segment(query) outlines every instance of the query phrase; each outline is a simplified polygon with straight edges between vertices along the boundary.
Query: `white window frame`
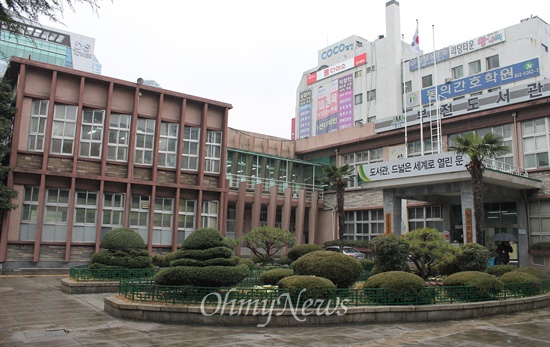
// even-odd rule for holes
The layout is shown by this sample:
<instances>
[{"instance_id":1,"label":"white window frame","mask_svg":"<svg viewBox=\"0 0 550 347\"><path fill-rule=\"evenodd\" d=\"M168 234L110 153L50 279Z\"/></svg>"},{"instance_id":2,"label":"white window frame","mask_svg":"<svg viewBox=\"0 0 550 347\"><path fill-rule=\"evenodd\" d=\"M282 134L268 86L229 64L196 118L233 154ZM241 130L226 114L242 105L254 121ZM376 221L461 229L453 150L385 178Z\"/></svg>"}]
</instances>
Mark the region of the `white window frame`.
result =
<instances>
[{"instance_id":1,"label":"white window frame","mask_svg":"<svg viewBox=\"0 0 550 347\"><path fill-rule=\"evenodd\" d=\"M158 166L161 167L176 168L177 148L178 140L179 124L165 122L161 122L160 136L159 140L158 157Z\"/></svg>"},{"instance_id":2,"label":"white window frame","mask_svg":"<svg viewBox=\"0 0 550 347\"><path fill-rule=\"evenodd\" d=\"M153 245L171 245L173 237L173 230L174 198L160 197L156 197L154 207L153 230Z\"/></svg>"},{"instance_id":3,"label":"white window frame","mask_svg":"<svg viewBox=\"0 0 550 347\"><path fill-rule=\"evenodd\" d=\"M408 227L410 231L421 228L429 228L436 229L442 232L443 230L443 226L442 209L441 205L433 205L427 206L408 207ZM416 218L418 214L416 211L421 211L422 215L420 217Z\"/></svg>"},{"instance_id":4,"label":"white window frame","mask_svg":"<svg viewBox=\"0 0 550 347\"><path fill-rule=\"evenodd\" d=\"M550 145L549 128L548 124L549 122L549 118L540 118L532 120L524 121L522 124L524 165L525 169L531 169L536 168L549 167L549 151ZM539 165L545 161L546 161L546 165ZM533 160L535 161L534 165L530 164Z\"/></svg>"},{"instance_id":5,"label":"white window frame","mask_svg":"<svg viewBox=\"0 0 550 347\"><path fill-rule=\"evenodd\" d=\"M376 100L376 89L371 89L373 90L367 91L367 100L368 102Z\"/></svg>"},{"instance_id":6,"label":"white window frame","mask_svg":"<svg viewBox=\"0 0 550 347\"><path fill-rule=\"evenodd\" d=\"M454 79L458 79L463 77L464 76L464 72L463 65L459 65L452 68L452 78Z\"/></svg>"},{"instance_id":7,"label":"white window frame","mask_svg":"<svg viewBox=\"0 0 550 347\"><path fill-rule=\"evenodd\" d=\"M179 203L178 220L178 244L181 244L192 232L196 230L196 218L197 204L197 200L187 199L180 199Z\"/></svg>"},{"instance_id":8,"label":"white window frame","mask_svg":"<svg viewBox=\"0 0 550 347\"><path fill-rule=\"evenodd\" d=\"M185 126L184 129L183 147L182 154L182 170L198 171L198 167L200 147L200 128L196 127Z\"/></svg>"},{"instance_id":9,"label":"white window frame","mask_svg":"<svg viewBox=\"0 0 550 347\"><path fill-rule=\"evenodd\" d=\"M201 220L201 227L206 228L211 228L218 229L218 221L219 201L215 200L210 201L203 201L202 205Z\"/></svg>"},{"instance_id":10,"label":"white window frame","mask_svg":"<svg viewBox=\"0 0 550 347\"><path fill-rule=\"evenodd\" d=\"M134 230L140 234L144 240L147 245L148 240L149 218L150 205L151 201L151 197L147 195L134 195L131 200L130 221L129 220L130 228Z\"/></svg>"},{"instance_id":11,"label":"white window frame","mask_svg":"<svg viewBox=\"0 0 550 347\"><path fill-rule=\"evenodd\" d=\"M108 138L108 146L107 159L110 160L123 162L127 162L128 160L129 139L131 127L131 116L126 114L111 113L110 120Z\"/></svg>"},{"instance_id":12,"label":"white window frame","mask_svg":"<svg viewBox=\"0 0 550 347\"><path fill-rule=\"evenodd\" d=\"M45 208L43 228L42 237L41 241L50 242L66 242L68 229L68 220L70 193L69 189L49 188L46 192Z\"/></svg>"},{"instance_id":13,"label":"white window frame","mask_svg":"<svg viewBox=\"0 0 550 347\"><path fill-rule=\"evenodd\" d=\"M103 134L105 114L105 110L100 110L85 108L82 113L82 119L79 149L79 157L90 158L101 158Z\"/></svg>"},{"instance_id":14,"label":"white window frame","mask_svg":"<svg viewBox=\"0 0 550 347\"><path fill-rule=\"evenodd\" d=\"M497 54L486 58L486 69L489 70L497 68L500 66L499 63L499 55Z\"/></svg>"},{"instance_id":15,"label":"white window frame","mask_svg":"<svg viewBox=\"0 0 550 347\"><path fill-rule=\"evenodd\" d=\"M424 88L431 87L433 84L433 79L432 74L427 75L423 76L422 77L422 88Z\"/></svg>"},{"instance_id":16,"label":"white window frame","mask_svg":"<svg viewBox=\"0 0 550 347\"><path fill-rule=\"evenodd\" d=\"M222 131L214 131L208 130L206 135L205 158L205 173L220 173L221 160L222 152Z\"/></svg>"},{"instance_id":17,"label":"white window frame","mask_svg":"<svg viewBox=\"0 0 550 347\"><path fill-rule=\"evenodd\" d=\"M75 210L72 237L72 242L95 242L96 235L98 204L99 195L98 191L75 191Z\"/></svg>"},{"instance_id":18,"label":"white window frame","mask_svg":"<svg viewBox=\"0 0 550 347\"><path fill-rule=\"evenodd\" d=\"M363 102L363 95L361 92L360 94L356 94L354 97L354 103L355 105L362 104Z\"/></svg>"},{"instance_id":19,"label":"white window frame","mask_svg":"<svg viewBox=\"0 0 550 347\"><path fill-rule=\"evenodd\" d=\"M25 186L21 212L21 221L19 237L19 241L35 241L36 233L36 229L39 205L39 187L31 186Z\"/></svg>"},{"instance_id":20,"label":"white window frame","mask_svg":"<svg viewBox=\"0 0 550 347\"><path fill-rule=\"evenodd\" d=\"M134 160L135 164L146 165L151 166L153 162L153 155L155 148L154 144L156 120L152 119L142 118L138 118L135 146L135 156Z\"/></svg>"},{"instance_id":21,"label":"white window frame","mask_svg":"<svg viewBox=\"0 0 550 347\"><path fill-rule=\"evenodd\" d=\"M28 150L31 151L44 152L44 139L45 137L48 114L49 100L33 100L31 108L31 116L29 128Z\"/></svg>"},{"instance_id":22,"label":"white window frame","mask_svg":"<svg viewBox=\"0 0 550 347\"><path fill-rule=\"evenodd\" d=\"M78 108L77 106L56 104L54 108L54 116L50 154L73 155L76 127L76 123Z\"/></svg>"},{"instance_id":23,"label":"white window frame","mask_svg":"<svg viewBox=\"0 0 550 347\"><path fill-rule=\"evenodd\" d=\"M480 60L476 60L469 63L468 64L469 75L473 75L481 72L481 62Z\"/></svg>"},{"instance_id":24,"label":"white window frame","mask_svg":"<svg viewBox=\"0 0 550 347\"><path fill-rule=\"evenodd\" d=\"M126 200L126 193L115 193L105 192L103 197L102 220L101 238L103 238L104 234L115 228L119 228L123 226L124 219L124 215Z\"/></svg>"},{"instance_id":25,"label":"white window frame","mask_svg":"<svg viewBox=\"0 0 550 347\"><path fill-rule=\"evenodd\" d=\"M376 209L372 210L350 211L345 213L344 239L346 240L369 241L376 237L385 233L385 221L383 209Z\"/></svg>"},{"instance_id":26,"label":"white window frame","mask_svg":"<svg viewBox=\"0 0 550 347\"><path fill-rule=\"evenodd\" d=\"M342 164L347 164L351 167L355 167L366 164L381 162L383 161L383 148L377 148L375 149L367 150L358 152L350 153L342 155ZM358 187L359 185L357 175L351 175L350 179L348 182L348 188Z\"/></svg>"}]
</instances>

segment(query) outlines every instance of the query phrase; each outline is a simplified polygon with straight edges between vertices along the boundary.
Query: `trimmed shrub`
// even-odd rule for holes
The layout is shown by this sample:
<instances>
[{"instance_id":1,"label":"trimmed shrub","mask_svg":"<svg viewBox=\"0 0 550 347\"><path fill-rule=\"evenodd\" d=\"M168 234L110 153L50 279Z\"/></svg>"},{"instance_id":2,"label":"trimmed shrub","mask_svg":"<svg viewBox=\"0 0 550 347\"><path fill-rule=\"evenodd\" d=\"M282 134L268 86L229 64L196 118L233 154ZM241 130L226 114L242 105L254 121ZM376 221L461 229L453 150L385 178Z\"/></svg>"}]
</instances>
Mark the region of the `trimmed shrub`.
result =
<instances>
[{"instance_id":1,"label":"trimmed shrub","mask_svg":"<svg viewBox=\"0 0 550 347\"><path fill-rule=\"evenodd\" d=\"M460 272L460 267L459 269L458 263L455 256L443 260L436 265L433 270L434 270L434 275L444 276L448 276L455 273Z\"/></svg>"},{"instance_id":2,"label":"trimmed shrub","mask_svg":"<svg viewBox=\"0 0 550 347\"><path fill-rule=\"evenodd\" d=\"M228 258L232 256L233 252L229 249L223 246L215 247L205 249L195 249L183 250L181 253L181 258L187 258L199 260L203 260L215 258Z\"/></svg>"},{"instance_id":3,"label":"trimmed shrub","mask_svg":"<svg viewBox=\"0 0 550 347\"><path fill-rule=\"evenodd\" d=\"M373 260L363 259L361 260L359 260L359 261L362 266L364 271L371 272L372 272L374 266L374 262Z\"/></svg>"},{"instance_id":4,"label":"trimmed shrub","mask_svg":"<svg viewBox=\"0 0 550 347\"><path fill-rule=\"evenodd\" d=\"M183 258L177 259L171 262L169 266L195 266L199 267L210 266L235 266L239 264L239 258L236 256L228 258L214 258L210 259L202 260L187 258Z\"/></svg>"},{"instance_id":5,"label":"trimmed shrub","mask_svg":"<svg viewBox=\"0 0 550 347\"><path fill-rule=\"evenodd\" d=\"M226 247L234 251L236 246L237 246L237 242L236 240L229 237L224 237L223 242L225 247Z\"/></svg>"},{"instance_id":6,"label":"trimmed shrub","mask_svg":"<svg viewBox=\"0 0 550 347\"><path fill-rule=\"evenodd\" d=\"M216 229L210 228L200 228L191 233L182 243L182 249L185 250L191 249L195 250L199 250L206 249L214 247L222 247L226 245L223 236Z\"/></svg>"},{"instance_id":7,"label":"trimmed shrub","mask_svg":"<svg viewBox=\"0 0 550 347\"><path fill-rule=\"evenodd\" d=\"M206 267L180 266L166 268L159 271L153 278L157 285L191 285L201 287L224 287L231 286L240 282L247 277L250 271L247 265L243 264L235 266L210 266Z\"/></svg>"},{"instance_id":8,"label":"trimmed shrub","mask_svg":"<svg viewBox=\"0 0 550 347\"><path fill-rule=\"evenodd\" d=\"M294 261L298 259L302 256L308 253L310 253L316 251L324 250L322 246L314 244L302 244L296 246L289 250L287 257L291 259L291 261Z\"/></svg>"},{"instance_id":9,"label":"trimmed shrub","mask_svg":"<svg viewBox=\"0 0 550 347\"><path fill-rule=\"evenodd\" d=\"M356 258L341 253L322 250L309 253L304 255L294 262L293 270L296 275L316 276L328 279L339 288L348 288L355 282L360 275L362 270L362 266Z\"/></svg>"},{"instance_id":10,"label":"trimmed shrub","mask_svg":"<svg viewBox=\"0 0 550 347\"><path fill-rule=\"evenodd\" d=\"M263 262L264 262L264 260L259 257L255 255L254 255L250 258L254 263L255 264L259 264ZM265 263L265 264L272 263L274 259L271 257L265 260Z\"/></svg>"},{"instance_id":11,"label":"trimmed shrub","mask_svg":"<svg viewBox=\"0 0 550 347\"><path fill-rule=\"evenodd\" d=\"M125 228L116 228L105 234L100 244L100 248L108 249L109 250L114 251L118 250L129 251L133 249L144 249L146 245L142 237L138 233L131 229Z\"/></svg>"},{"instance_id":12,"label":"trimmed shrub","mask_svg":"<svg viewBox=\"0 0 550 347\"><path fill-rule=\"evenodd\" d=\"M500 277L506 273L517 270L517 267L514 265L496 265L488 268L486 272L497 277Z\"/></svg>"},{"instance_id":13,"label":"trimmed shrub","mask_svg":"<svg viewBox=\"0 0 550 347\"><path fill-rule=\"evenodd\" d=\"M408 259L409 247L407 243L401 238L392 234L387 235L381 235L371 240L372 252L373 250L375 265L375 269L373 269L373 273L377 273L389 271L403 271L408 269Z\"/></svg>"},{"instance_id":14,"label":"trimmed shrub","mask_svg":"<svg viewBox=\"0 0 550 347\"><path fill-rule=\"evenodd\" d=\"M291 259L287 256L282 256L278 261L279 264L282 265L289 265L294 261Z\"/></svg>"},{"instance_id":15,"label":"trimmed shrub","mask_svg":"<svg viewBox=\"0 0 550 347\"><path fill-rule=\"evenodd\" d=\"M446 292L449 296L458 300L473 301L477 300L481 301L493 299L504 288L503 283L495 278L494 276L484 272L474 271L467 271L463 272L458 272L447 277L443 280L443 284L445 287L468 286L474 287L472 290L462 288L458 289L454 288L449 288Z\"/></svg>"},{"instance_id":16,"label":"trimmed shrub","mask_svg":"<svg viewBox=\"0 0 550 347\"><path fill-rule=\"evenodd\" d=\"M513 272L508 272L502 275L500 279L503 283L507 284L506 289L513 293L518 295L525 296L537 295L541 290L541 286L542 280L529 273L520 271L511 271Z\"/></svg>"},{"instance_id":17,"label":"trimmed shrub","mask_svg":"<svg viewBox=\"0 0 550 347\"><path fill-rule=\"evenodd\" d=\"M239 258L239 264L245 264L250 268L256 267L257 266L252 259L248 258Z\"/></svg>"},{"instance_id":18,"label":"trimmed shrub","mask_svg":"<svg viewBox=\"0 0 550 347\"><path fill-rule=\"evenodd\" d=\"M516 270L517 271L528 273L542 280L545 280L550 279L550 273L546 272L547 271L540 270L536 268L530 267L521 267Z\"/></svg>"},{"instance_id":19,"label":"trimmed shrub","mask_svg":"<svg viewBox=\"0 0 550 347\"><path fill-rule=\"evenodd\" d=\"M332 291L337 287L328 279L322 277L299 275L292 275L281 279L276 285L280 288L286 289L289 294L295 302L302 302L309 299L322 299L331 295Z\"/></svg>"},{"instance_id":20,"label":"trimmed shrub","mask_svg":"<svg viewBox=\"0 0 550 347\"><path fill-rule=\"evenodd\" d=\"M292 269L272 269L262 273L259 278L258 281L260 285L276 285L281 279L285 277L292 276L294 272L293 271Z\"/></svg>"},{"instance_id":21,"label":"trimmed shrub","mask_svg":"<svg viewBox=\"0 0 550 347\"><path fill-rule=\"evenodd\" d=\"M487 264L491 255L490 250L480 244L474 243L461 244L460 248L461 252L456 255L456 261L460 271L477 271L484 272L487 268Z\"/></svg>"},{"instance_id":22,"label":"trimmed shrub","mask_svg":"<svg viewBox=\"0 0 550 347\"><path fill-rule=\"evenodd\" d=\"M363 289L375 288L384 289L384 291L367 291L368 299L380 304L430 304L432 301L428 291L424 290L425 286L425 282L420 276L402 271L388 271L370 277L363 283Z\"/></svg>"},{"instance_id":23,"label":"trimmed shrub","mask_svg":"<svg viewBox=\"0 0 550 347\"><path fill-rule=\"evenodd\" d=\"M101 264L103 265L124 268L148 268L152 267L152 259L149 255L145 256L130 256L128 253L121 251L112 252L108 250L103 250L93 254L91 260L92 265L95 264Z\"/></svg>"}]
</instances>

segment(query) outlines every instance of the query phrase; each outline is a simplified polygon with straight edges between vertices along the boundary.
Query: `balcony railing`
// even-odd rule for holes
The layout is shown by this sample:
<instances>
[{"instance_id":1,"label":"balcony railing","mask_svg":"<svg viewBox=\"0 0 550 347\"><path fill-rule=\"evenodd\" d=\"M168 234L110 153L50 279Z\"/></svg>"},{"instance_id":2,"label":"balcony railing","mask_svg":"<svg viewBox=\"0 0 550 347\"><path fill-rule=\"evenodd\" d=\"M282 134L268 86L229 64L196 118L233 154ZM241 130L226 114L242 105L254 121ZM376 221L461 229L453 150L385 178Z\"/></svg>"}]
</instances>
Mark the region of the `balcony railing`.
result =
<instances>
[{"instance_id":1,"label":"balcony railing","mask_svg":"<svg viewBox=\"0 0 550 347\"><path fill-rule=\"evenodd\" d=\"M238 189L240 182L246 182L247 190L250 191L254 191L257 184L263 184L263 192L268 194L272 186L277 186L277 191L278 195L283 196L286 189L290 187L292 190L292 197L297 198L300 190L304 189L306 192L306 199L311 199L312 193L318 191L320 200L323 200L323 196L324 186L320 185L284 181L265 178L254 177L242 175L234 175L230 174L226 176L229 181L229 187L232 189Z\"/></svg>"},{"instance_id":2,"label":"balcony railing","mask_svg":"<svg viewBox=\"0 0 550 347\"><path fill-rule=\"evenodd\" d=\"M523 177L528 177L528 173L525 169L503 162L492 159L484 158L483 162L486 168L515 175Z\"/></svg>"}]
</instances>

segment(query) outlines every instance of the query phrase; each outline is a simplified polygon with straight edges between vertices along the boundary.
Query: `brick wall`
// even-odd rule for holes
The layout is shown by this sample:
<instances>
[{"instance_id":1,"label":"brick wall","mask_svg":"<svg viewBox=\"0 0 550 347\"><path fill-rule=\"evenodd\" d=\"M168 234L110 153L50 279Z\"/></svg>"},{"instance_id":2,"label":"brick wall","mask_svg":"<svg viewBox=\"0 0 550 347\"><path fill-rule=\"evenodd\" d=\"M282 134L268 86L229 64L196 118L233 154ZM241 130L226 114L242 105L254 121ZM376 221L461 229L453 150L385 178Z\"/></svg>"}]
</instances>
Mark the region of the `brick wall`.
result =
<instances>
[{"instance_id":1,"label":"brick wall","mask_svg":"<svg viewBox=\"0 0 550 347\"><path fill-rule=\"evenodd\" d=\"M42 167L42 155L23 154L19 154L17 158L17 162L16 166L19 168L32 169L40 170Z\"/></svg>"}]
</instances>

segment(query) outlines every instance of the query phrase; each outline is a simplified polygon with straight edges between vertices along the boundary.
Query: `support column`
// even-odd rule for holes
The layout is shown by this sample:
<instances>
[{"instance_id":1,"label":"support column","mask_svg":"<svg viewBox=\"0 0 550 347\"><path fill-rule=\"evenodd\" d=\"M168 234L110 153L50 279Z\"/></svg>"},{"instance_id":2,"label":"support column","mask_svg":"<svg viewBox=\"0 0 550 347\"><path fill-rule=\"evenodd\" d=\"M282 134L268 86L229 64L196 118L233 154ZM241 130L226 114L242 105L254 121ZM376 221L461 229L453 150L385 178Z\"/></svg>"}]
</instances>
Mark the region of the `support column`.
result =
<instances>
[{"instance_id":1,"label":"support column","mask_svg":"<svg viewBox=\"0 0 550 347\"><path fill-rule=\"evenodd\" d=\"M402 205L402 200L396 197L395 193L395 189L384 189L383 192L384 212L386 233L391 233L395 235L401 235L401 229L402 215L401 211Z\"/></svg>"},{"instance_id":2,"label":"support column","mask_svg":"<svg viewBox=\"0 0 550 347\"><path fill-rule=\"evenodd\" d=\"M463 231L463 235L464 243L473 243L477 242L476 232L475 227L476 224L474 212L474 201L473 196L472 187L470 182L461 182L460 190L461 196L461 208Z\"/></svg>"},{"instance_id":3,"label":"support column","mask_svg":"<svg viewBox=\"0 0 550 347\"><path fill-rule=\"evenodd\" d=\"M528 251L529 241L527 233L528 231L528 217L527 212L528 210L526 201L523 199L517 199L516 202L517 215L518 233L518 242L517 246L518 260L518 266L528 266Z\"/></svg>"}]
</instances>

